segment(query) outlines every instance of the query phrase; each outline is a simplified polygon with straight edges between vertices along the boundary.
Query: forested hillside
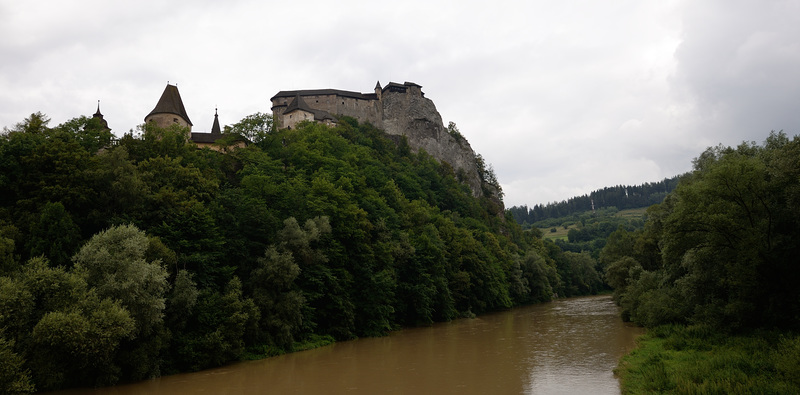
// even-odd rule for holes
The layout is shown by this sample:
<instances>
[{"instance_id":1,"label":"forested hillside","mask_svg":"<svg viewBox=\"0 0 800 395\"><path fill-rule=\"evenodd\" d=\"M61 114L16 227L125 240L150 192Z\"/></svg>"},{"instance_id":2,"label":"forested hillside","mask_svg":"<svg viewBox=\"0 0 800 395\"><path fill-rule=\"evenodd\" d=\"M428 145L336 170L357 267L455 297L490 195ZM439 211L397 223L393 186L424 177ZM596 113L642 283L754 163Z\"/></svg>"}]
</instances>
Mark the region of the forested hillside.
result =
<instances>
[{"instance_id":1,"label":"forested hillside","mask_svg":"<svg viewBox=\"0 0 800 395\"><path fill-rule=\"evenodd\" d=\"M565 201L549 203L544 205L538 204L531 208L526 205L512 207L508 209L519 224L527 228L537 222L549 219L569 216L597 209L614 207L619 210L648 207L661 202L667 194L673 190L678 183L680 176L667 178L659 182L649 183L633 186L622 186L606 187L601 190L594 191L587 195L573 197Z\"/></svg>"},{"instance_id":2,"label":"forested hillside","mask_svg":"<svg viewBox=\"0 0 800 395\"><path fill-rule=\"evenodd\" d=\"M51 128L45 115L36 113L0 135L0 361L0 392L18 393L67 387L102 385L215 366L247 357L260 357L355 337L381 335L404 326L421 325L564 296L592 293L602 287L595 260L587 254L565 252L519 227L495 200L473 197L447 164L440 164L424 152L414 153L403 140L396 144L381 131L348 118L335 127L306 123L293 130L269 131L269 118L258 113L226 129L249 137L254 142L243 149L230 146L221 153L187 143L185 129L143 127L138 135L128 134L117 141L94 119L80 117Z\"/></svg>"},{"instance_id":3,"label":"forested hillside","mask_svg":"<svg viewBox=\"0 0 800 395\"><path fill-rule=\"evenodd\" d=\"M622 373L630 391L673 391L691 393L796 393L800 388L800 289L800 152L800 137L788 138L784 133L772 133L762 145L743 143L737 147L716 146L703 152L694 162L694 169L663 202L648 209L648 219L643 230L632 232L621 229L611 236L601 255L608 264L606 276L625 319L653 328L641 351L630 356Z\"/></svg>"}]
</instances>

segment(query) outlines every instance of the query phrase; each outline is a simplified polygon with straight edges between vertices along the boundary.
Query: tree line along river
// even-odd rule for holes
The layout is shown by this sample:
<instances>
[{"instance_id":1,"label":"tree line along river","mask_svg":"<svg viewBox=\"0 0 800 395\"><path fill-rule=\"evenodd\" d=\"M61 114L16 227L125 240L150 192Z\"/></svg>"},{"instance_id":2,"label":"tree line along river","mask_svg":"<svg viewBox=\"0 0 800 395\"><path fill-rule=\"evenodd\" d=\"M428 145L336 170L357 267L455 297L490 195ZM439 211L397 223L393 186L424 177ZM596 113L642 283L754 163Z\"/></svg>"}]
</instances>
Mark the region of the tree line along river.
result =
<instances>
[{"instance_id":1,"label":"tree line along river","mask_svg":"<svg viewBox=\"0 0 800 395\"><path fill-rule=\"evenodd\" d=\"M380 338L368 338L336 343L326 347L192 373L168 376L137 383L104 388L67 390L51 393L62 395L204 394L520 394L619 394L619 384L613 373L619 358L634 347L636 338L644 330L622 322L610 296L595 296L559 300L485 315L472 319L461 319L426 327L405 329Z\"/></svg>"}]
</instances>

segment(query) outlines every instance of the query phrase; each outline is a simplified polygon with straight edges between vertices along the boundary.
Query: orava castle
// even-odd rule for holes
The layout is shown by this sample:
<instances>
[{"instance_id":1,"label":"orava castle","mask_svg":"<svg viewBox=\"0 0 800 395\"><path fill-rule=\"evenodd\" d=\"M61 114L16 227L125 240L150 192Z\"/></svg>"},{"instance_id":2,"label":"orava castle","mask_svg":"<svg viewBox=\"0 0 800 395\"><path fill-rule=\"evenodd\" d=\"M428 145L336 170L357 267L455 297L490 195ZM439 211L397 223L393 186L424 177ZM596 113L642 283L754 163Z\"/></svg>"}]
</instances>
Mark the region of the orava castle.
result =
<instances>
[{"instance_id":1,"label":"orava castle","mask_svg":"<svg viewBox=\"0 0 800 395\"><path fill-rule=\"evenodd\" d=\"M378 81L372 93L363 93L333 89L280 91L270 99L274 125L276 129L294 128L299 122L308 121L334 125L340 116L350 116L362 123L369 123L383 130L390 136L405 136L410 147L416 151L422 149L439 161L448 163L476 196L482 195L481 182L476 165L476 156L465 139L452 136L445 127L441 117L432 101L424 96L421 86L413 82L397 83L391 82L383 87ZM160 127L176 124L189 128L190 140L199 146L219 149L215 142L223 137L216 110L211 131L203 133L191 132L192 124L183 103L177 87L168 83L156 105L144 119L145 123L153 123ZM104 121L98 105L98 111L94 116Z\"/></svg>"},{"instance_id":2,"label":"orava castle","mask_svg":"<svg viewBox=\"0 0 800 395\"><path fill-rule=\"evenodd\" d=\"M351 116L362 122L368 122L379 128L383 128L385 103L391 103L393 98L407 99L411 97L423 98L424 94L421 90L421 86L412 82L401 84L391 82L382 88L379 81L374 88L374 93L363 93L331 89L287 91L281 91L271 98L273 117L278 128L291 128L300 122L305 120L324 123L334 123L337 115Z\"/></svg>"}]
</instances>

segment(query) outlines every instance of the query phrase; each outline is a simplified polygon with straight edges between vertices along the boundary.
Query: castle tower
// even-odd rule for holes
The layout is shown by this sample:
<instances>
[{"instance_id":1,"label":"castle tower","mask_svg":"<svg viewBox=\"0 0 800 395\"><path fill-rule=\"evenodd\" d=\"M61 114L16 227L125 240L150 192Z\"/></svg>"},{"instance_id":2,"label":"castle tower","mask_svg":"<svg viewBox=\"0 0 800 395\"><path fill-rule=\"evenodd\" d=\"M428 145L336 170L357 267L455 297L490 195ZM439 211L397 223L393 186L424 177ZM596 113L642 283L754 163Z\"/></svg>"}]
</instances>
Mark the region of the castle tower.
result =
<instances>
[{"instance_id":1,"label":"castle tower","mask_svg":"<svg viewBox=\"0 0 800 395\"><path fill-rule=\"evenodd\" d=\"M111 130L108 126L108 124L103 115L100 111L99 104L100 104L100 100L98 100L97 110L95 114L91 117L99 119L100 122L103 127L107 130Z\"/></svg>"},{"instance_id":2,"label":"castle tower","mask_svg":"<svg viewBox=\"0 0 800 395\"><path fill-rule=\"evenodd\" d=\"M296 124L306 120L315 121L315 111L309 107L307 103L302 98L298 92L296 96L284 111L283 114L281 127L292 129Z\"/></svg>"},{"instance_id":3,"label":"castle tower","mask_svg":"<svg viewBox=\"0 0 800 395\"><path fill-rule=\"evenodd\" d=\"M382 88L380 84L379 79L377 82L374 90L378 100L379 101L381 100L382 92Z\"/></svg>"},{"instance_id":4,"label":"castle tower","mask_svg":"<svg viewBox=\"0 0 800 395\"><path fill-rule=\"evenodd\" d=\"M184 127L188 127L190 131L193 124L190 121L179 93L176 85L167 85L161 97L155 107L144 119L146 123L154 122L159 127L165 128L173 124L178 124Z\"/></svg>"}]
</instances>

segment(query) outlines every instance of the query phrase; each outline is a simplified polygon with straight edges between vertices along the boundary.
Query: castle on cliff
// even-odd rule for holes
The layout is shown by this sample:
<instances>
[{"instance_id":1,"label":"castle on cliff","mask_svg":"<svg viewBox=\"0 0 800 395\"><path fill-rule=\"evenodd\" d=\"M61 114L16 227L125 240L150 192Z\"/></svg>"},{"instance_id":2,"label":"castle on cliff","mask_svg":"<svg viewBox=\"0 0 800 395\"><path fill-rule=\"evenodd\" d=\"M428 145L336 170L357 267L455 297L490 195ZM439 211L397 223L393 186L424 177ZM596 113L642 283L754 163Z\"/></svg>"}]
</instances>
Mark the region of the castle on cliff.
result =
<instances>
[{"instance_id":1,"label":"castle on cliff","mask_svg":"<svg viewBox=\"0 0 800 395\"><path fill-rule=\"evenodd\" d=\"M355 118L360 122L368 122L377 127L385 129L393 115L391 109L399 106L392 103L407 103L412 99L423 99L424 95L419 84L408 82L402 84L391 82L382 88L378 81L372 94L333 89L299 90L281 91L271 98L274 125L275 129L293 128L302 121L309 121L335 125L338 116L349 116ZM176 124L189 129L191 141L200 144L211 144L222 136L216 110L211 133L201 133L191 132L192 124L184 105L177 87L168 83L156 105L144 119L145 123L152 123L163 128ZM400 107L408 108L408 104Z\"/></svg>"},{"instance_id":2,"label":"castle on cliff","mask_svg":"<svg viewBox=\"0 0 800 395\"><path fill-rule=\"evenodd\" d=\"M362 122L368 122L379 128L383 128L384 114L384 99L392 95L400 95L424 97L421 86L412 82L406 82L402 84L391 82L383 88L378 80L373 93L364 93L331 89L281 91L271 98L273 118L276 129L287 128L292 128L298 123L306 120L316 122L328 124L335 124L337 116L341 115L353 117Z\"/></svg>"},{"instance_id":3,"label":"castle on cliff","mask_svg":"<svg viewBox=\"0 0 800 395\"><path fill-rule=\"evenodd\" d=\"M476 155L465 138L457 139L448 132L433 102L424 95L421 85L411 82L397 83L391 82L383 87L378 81L372 93L364 93L334 89L320 89L280 91L270 99L274 129L294 129L299 122L308 121L335 125L339 116L350 116L362 123L369 123L395 138L404 139L414 151L423 150L434 158L449 165L477 198L483 194L482 181L476 163ZM216 112L211 133L199 133L191 132L192 123L189 118L176 86L168 84L156 106L145 118L145 122L165 127L175 124L189 128L191 140L199 146L218 150L223 148L214 143L223 137Z\"/></svg>"}]
</instances>

